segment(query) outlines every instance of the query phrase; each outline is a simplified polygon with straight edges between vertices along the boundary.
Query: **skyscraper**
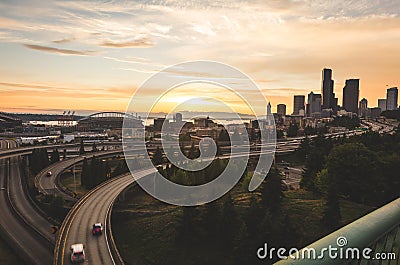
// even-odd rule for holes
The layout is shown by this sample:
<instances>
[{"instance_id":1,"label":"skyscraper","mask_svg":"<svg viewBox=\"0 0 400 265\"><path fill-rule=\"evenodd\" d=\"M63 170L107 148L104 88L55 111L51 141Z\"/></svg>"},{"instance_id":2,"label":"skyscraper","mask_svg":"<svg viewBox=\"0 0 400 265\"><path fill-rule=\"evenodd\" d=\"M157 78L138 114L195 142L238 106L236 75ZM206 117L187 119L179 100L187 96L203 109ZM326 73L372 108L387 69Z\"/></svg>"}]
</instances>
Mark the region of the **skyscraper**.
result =
<instances>
[{"instance_id":1,"label":"skyscraper","mask_svg":"<svg viewBox=\"0 0 400 265\"><path fill-rule=\"evenodd\" d=\"M386 110L396 110L398 107L398 89L397 87L393 87L388 89L387 90L387 97L386 106Z\"/></svg>"},{"instance_id":2,"label":"skyscraper","mask_svg":"<svg viewBox=\"0 0 400 265\"><path fill-rule=\"evenodd\" d=\"M277 114L284 116L286 116L286 105L284 104L278 104L277 107Z\"/></svg>"},{"instance_id":3,"label":"skyscraper","mask_svg":"<svg viewBox=\"0 0 400 265\"><path fill-rule=\"evenodd\" d=\"M359 93L359 79L348 79L350 80L346 80L346 83L343 89L343 108L348 112L350 112L358 114Z\"/></svg>"},{"instance_id":4,"label":"skyscraper","mask_svg":"<svg viewBox=\"0 0 400 265\"><path fill-rule=\"evenodd\" d=\"M334 97L335 99L334 92L334 82L332 79L332 70L330 69L324 68L322 74L322 109L335 109L334 102Z\"/></svg>"},{"instance_id":5,"label":"skyscraper","mask_svg":"<svg viewBox=\"0 0 400 265\"><path fill-rule=\"evenodd\" d=\"M314 113L321 112L321 94L315 94L312 92L308 94L308 97L306 109L306 116L310 116Z\"/></svg>"},{"instance_id":6,"label":"skyscraper","mask_svg":"<svg viewBox=\"0 0 400 265\"><path fill-rule=\"evenodd\" d=\"M178 123L182 123L182 114L180 113L176 113L175 116L175 121Z\"/></svg>"},{"instance_id":7,"label":"skyscraper","mask_svg":"<svg viewBox=\"0 0 400 265\"><path fill-rule=\"evenodd\" d=\"M361 117L365 117L367 116L368 108L368 103L367 99L363 98L360 102L359 107L359 116Z\"/></svg>"},{"instance_id":8,"label":"skyscraper","mask_svg":"<svg viewBox=\"0 0 400 265\"><path fill-rule=\"evenodd\" d=\"M378 99L378 108L380 108L382 112L386 110L386 108L387 100L385 99Z\"/></svg>"},{"instance_id":9,"label":"skyscraper","mask_svg":"<svg viewBox=\"0 0 400 265\"><path fill-rule=\"evenodd\" d=\"M304 112L305 106L305 96L303 95L295 95L294 98L294 102L293 115L298 115L300 114L300 110L303 110Z\"/></svg>"}]
</instances>

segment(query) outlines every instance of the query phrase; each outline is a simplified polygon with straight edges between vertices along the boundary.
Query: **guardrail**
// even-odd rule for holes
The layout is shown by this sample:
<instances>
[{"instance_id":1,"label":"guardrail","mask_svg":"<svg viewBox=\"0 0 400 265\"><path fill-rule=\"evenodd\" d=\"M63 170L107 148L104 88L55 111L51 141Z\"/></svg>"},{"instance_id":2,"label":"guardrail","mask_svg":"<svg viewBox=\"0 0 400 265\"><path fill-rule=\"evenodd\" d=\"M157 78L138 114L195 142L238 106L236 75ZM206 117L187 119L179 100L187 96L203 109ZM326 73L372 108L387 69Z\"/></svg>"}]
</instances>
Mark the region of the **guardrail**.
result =
<instances>
[{"instance_id":1,"label":"guardrail","mask_svg":"<svg viewBox=\"0 0 400 265\"><path fill-rule=\"evenodd\" d=\"M118 196L117 196L110 205L107 211L106 222L106 230L105 228L108 246L114 261L115 265L124 265L125 263L122 257L119 252L115 242L112 230L111 221L112 211L114 207L115 201L117 200ZM120 194L124 192L126 190L132 185L136 185L136 182L131 183L133 184L127 186Z\"/></svg>"},{"instance_id":2,"label":"guardrail","mask_svg":"<svg viewBox=\"0 0 400 265\"><path fill-rule=\"evenodd\" d=\"M34 150L34 149L47 148L62 148L75 147L79 147L81 143L75 143L71 144L65 144L47 145L43 145L24 147L18 147L9 149L1 150L0 151L0 157L5 156L11 155L28 153ZM101 146L104 145L121 145L121 143L119 142L105 142L101 143L97 144ZM93 144L91 143L84 143L84 146L90 146Z\"/></svg>"},{"instance_id":3,"label":"guardrail","mask_svg":"<svg viewBox=\"0 0 400 265\"><path fill-rule=\"evenodd\" d=\"M353 260L346 259L335 259L327 254L327 249L330 247L342 248L344 253L353 249L358 249L361 253L363 249L374 244L387 234L400 225L400 197L390 203L353 222L319 240L304 248L287 259L279 261L274 265L314 265L312 264L320 265L347 264ZM311 259L303 254L311 250L315 250L318 257L317 259ZM340 243L338 238L344 239L345 242ZM325 252L327 255L320 255ZM295 257L301 257L298 259Z\"/></svg>"},{"instance_id":4,"label":"guardrail","mask_svg":"<svg viewBox=\"0 0 400 265\"><path fill-rule=\"evenodd\" d=\"M16 218L19 219L22 224L29 229L30 229L35 232L35 234L39 236L44 243L49 247L53 247L53 243L40 231L32 224L27 221L24 217L18 210L14 204L9 193L9 190L7 190L7 203L12 211L13 211ZM10 173L8 173L6 179L5 177L6 185L8 188L9 186Z\"/></svg>"}]
</instances>

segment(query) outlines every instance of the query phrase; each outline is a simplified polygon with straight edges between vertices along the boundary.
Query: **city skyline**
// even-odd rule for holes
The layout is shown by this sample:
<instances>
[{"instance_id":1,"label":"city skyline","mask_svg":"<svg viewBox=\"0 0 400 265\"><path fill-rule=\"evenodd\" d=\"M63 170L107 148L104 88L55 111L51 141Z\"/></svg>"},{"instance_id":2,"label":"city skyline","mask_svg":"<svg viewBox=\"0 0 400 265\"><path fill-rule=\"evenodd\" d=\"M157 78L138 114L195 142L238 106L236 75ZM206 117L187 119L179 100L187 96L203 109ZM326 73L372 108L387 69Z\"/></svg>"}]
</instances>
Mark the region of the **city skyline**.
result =
<instances>
[{"instance_id":1,"label":"city skyline","mask_svg":"<svg viewBox=\"0 0 400 265\"><path fill-rule=\"evenodd\" d=\"M334 70L335 94L341 101L345 79L360 78L360 98L367 97L371 103L384 96L386 86L399 86L400 80L396 70L400 68L399 40L393 37L400 33L400 7L391 1L346 1L346 9L342 8L340 3L333 3L301 1L247 2L237 0L213 3L206 1L181 2L177 1L128 2L46 2L34 1L17 4L6 2L0 3L0 54L2 58L0 65L0 108L5 111L16 112L46 112L59 113L66 109L73 109L80 113L113 110L124 111L130 97L138 86L153 74L167 66L190 60L215 60L234 66L250 76L258 85L272 105L272 110L276 113L276 103L286 103L289 113L293 111L292 96L320 90L321 81L320 70L326 67ZM155 90L147 93L159 93Z\"/></svg>"}]
</instances>

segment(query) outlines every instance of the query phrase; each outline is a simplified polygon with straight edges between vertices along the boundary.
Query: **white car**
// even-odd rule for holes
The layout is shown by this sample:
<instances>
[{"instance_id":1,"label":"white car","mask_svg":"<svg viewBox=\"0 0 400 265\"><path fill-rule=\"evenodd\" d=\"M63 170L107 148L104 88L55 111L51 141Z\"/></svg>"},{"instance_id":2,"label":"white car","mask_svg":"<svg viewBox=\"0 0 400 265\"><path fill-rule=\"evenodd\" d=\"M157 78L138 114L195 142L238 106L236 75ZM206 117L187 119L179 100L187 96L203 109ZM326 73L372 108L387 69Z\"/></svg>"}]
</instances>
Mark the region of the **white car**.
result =
<instances>
[{"instance_id":1,"label":"white car","mask_svg":"<svg viewBox=\"0 0 400 265\"><path fill-rule=\"evenodd\" d=\"M80 244L75 244L71 245L71 262L74 263L82 263L86 260L85 259L84 245L79 243Z\"/></svg>"}]
</instances>

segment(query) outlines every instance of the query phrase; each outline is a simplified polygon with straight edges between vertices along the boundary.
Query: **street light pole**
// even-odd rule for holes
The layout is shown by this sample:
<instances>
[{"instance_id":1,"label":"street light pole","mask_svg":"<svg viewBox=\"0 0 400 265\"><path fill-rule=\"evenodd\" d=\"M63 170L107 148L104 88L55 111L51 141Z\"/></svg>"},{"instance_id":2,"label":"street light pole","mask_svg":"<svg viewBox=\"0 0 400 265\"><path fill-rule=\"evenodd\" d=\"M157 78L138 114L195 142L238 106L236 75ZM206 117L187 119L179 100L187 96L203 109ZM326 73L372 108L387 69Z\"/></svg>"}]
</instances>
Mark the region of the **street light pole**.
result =
<instances>
[{"instance_id":1,"label":"street light pole","mask_svg":"<svg viewBox=\"0 0 400 265\"><path fill-rule=\"evenodd\" d=\"M74 157L73 164L73 173L74 187L74 191L76 195L76 182L75 167L75 158L77 157Z\"/></svg>"}]
</instances>

